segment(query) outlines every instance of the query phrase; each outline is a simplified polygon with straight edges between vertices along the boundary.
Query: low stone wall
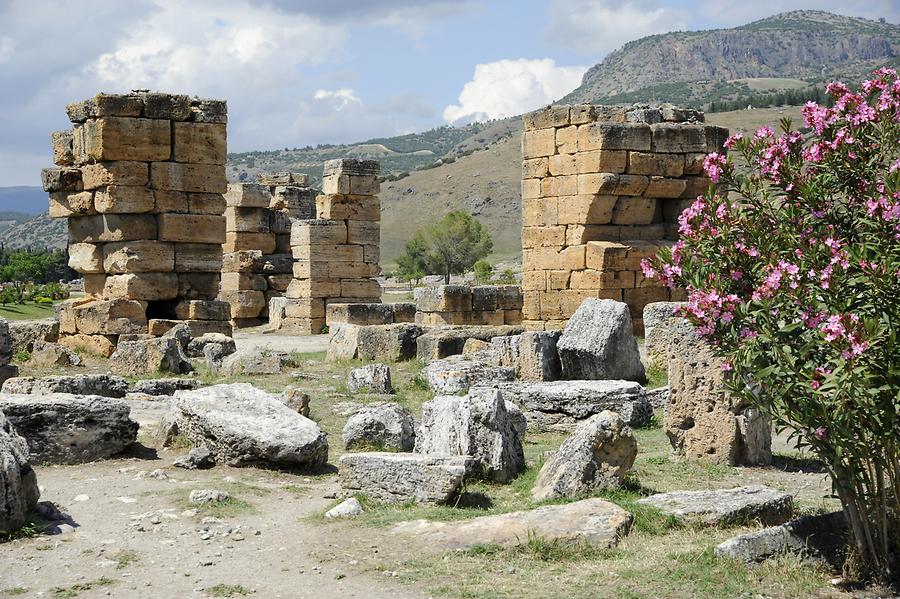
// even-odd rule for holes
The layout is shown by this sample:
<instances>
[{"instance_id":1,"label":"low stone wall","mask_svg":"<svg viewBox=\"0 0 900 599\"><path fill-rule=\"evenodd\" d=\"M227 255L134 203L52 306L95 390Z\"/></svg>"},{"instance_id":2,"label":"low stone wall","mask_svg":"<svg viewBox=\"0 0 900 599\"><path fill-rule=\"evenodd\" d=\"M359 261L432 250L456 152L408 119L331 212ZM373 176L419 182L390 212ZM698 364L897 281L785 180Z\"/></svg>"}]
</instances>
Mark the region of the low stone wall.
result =
<instances>
[{"instance_id":1,"label":"low stone wall","mask_svg":"<svg viewBox=\"0 0 900 599\"><path fill-rule=\"evenodd\" d=\"M329 328L342 324L365 325L382 325L398 323L410 323L415 322L416 308L415 303L339 303L329 304L326 308L326 323Z\"/></svg>"},{"instance_id":2,"label":"low stone wall","mask_svg":"<svg viewBox=\"0 0 900 599\"><path fill-rule=\"evenodd\" d=\"M468 287L463 285L444 285L435 287L422 287L414 289L414 296L416 307L416 323L425 326L450 325L518 325L522 323L523 296L521 288L513 285Z\"/></svg>"}]
</instances>

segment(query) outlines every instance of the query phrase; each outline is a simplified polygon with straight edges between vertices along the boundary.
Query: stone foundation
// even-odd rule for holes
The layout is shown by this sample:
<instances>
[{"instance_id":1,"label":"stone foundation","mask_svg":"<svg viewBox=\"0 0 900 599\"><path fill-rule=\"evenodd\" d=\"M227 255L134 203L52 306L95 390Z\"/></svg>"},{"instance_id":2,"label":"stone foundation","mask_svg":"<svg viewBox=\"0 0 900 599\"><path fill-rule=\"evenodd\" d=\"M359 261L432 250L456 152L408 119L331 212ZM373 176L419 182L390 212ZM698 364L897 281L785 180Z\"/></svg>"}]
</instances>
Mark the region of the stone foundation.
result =
<instances>
[{"instance_id":1,"label":"stone foundation","mask_svg":"<svg viewBox=\"0 0 900 599\"><path fill-rule=\"evenodd\" d=\"M454 325L520 325L522 321L523 296L521 288L513 285L468 287L463 285L445 285L434 287L421 287L414 290L416 309L415 323L425 326Z\"/></svg>"}]
</instances>

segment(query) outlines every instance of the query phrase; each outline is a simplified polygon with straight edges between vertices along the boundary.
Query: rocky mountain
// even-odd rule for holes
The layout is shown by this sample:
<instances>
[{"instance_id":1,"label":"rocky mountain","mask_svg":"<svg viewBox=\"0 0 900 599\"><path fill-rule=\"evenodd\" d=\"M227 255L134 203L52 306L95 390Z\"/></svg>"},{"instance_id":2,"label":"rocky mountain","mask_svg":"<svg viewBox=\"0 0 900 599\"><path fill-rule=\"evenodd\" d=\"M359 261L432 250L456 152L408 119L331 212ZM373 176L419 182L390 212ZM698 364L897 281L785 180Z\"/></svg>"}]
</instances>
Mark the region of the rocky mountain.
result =
<instances>
[{"instance_id":1,"label":"rocky mountain","mask_svg":"<svg viewBox=\"0 0 900 599\"><path fill-rule=\"evenodd\" d=\"M45 212L28 220L13 225L0 231L0 244L11 249L34 247L43 247L55 249L62 249L66 247L68 238L65 219L50 219L49 213Z\"/></svg>"},{"instance_id":2,"label":"rocky mountain","mask_svg":"<svg viewBox=\"0 0 900 599\"><path fill-rule=\"evenodd\" d=\"M564 98L564 102L631 101L661 99L696 105L741 91L744 78L788 78L806 80L811 83L839 77L856 77L888 62L896 62L900 54L900 25L809 10L784 13L731 29L667 33L643 38L630 42L587 71L580 86Z\"/></svg>"}]
</instances>

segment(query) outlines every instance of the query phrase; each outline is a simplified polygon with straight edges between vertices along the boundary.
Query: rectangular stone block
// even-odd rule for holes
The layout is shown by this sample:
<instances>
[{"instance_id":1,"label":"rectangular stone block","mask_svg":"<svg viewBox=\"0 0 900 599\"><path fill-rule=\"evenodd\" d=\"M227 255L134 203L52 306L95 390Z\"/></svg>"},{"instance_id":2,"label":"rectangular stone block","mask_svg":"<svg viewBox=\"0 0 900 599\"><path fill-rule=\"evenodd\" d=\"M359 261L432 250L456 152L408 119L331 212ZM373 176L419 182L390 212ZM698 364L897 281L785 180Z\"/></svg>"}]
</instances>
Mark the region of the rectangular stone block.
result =
<instances>
[{"instance_id":1,"label":"rectangular stone block","mask_svg":"<svg viewBox=\"0 0 900 599\"><path fill-rule=\"evenodd\" d=\"M205 164L225 164L227 151L226 124L209 123L175 122L172 126L174 134L174 160L178 162Z\"/></svg>"},{"instance_id":2,"label":"rectangular stone block","mask_svg":"<svg viewBox=\"0 0 900 599\"><path fill-rule=\"evenodd\" d=\"M153 211L157 213L186 213L191 212L188 199L188 195L186 192L163 190L151 191L154 199L154 207Z\"/></svg>"},{"instance_id":3,"label":"rectangular stone block","mask_svg":"<svg viewBox=\"0 0 900 599\"><path fill-rule=\"evenodd\" d=\"M652 151L664 153L690 153L706 151L706 126L701 124L663 123L651 124L652 136Z\"/></svg>"},{"instance_id":4,"label":"rectangular stone block","mask_svg":"<svg viewBox=\"0 0 900 599\"><path fill-rule=\"evenodd\" d=\"M371 175L359 176L361 175L350 175L350 179L349 194L354 195L377 195L380 191L380 184L377 176Z\"/></svg>"},{"instance_id":5,"label":"rectangular stone block","mask_svg":"<svg viewBox=\"0 0 900 599\"><path fill-rule=\"evenodd\" d=\"M68 224L69 242L74 243L95 243L125 241L144 239L157 239L157 224L156 219L153 215L143 214L125 215L107 214L68 218Z\"/></svg>"},{"instance_id":6,"label":"rectangular stone block","mask_svg":"<svg viewBox=\"0 0 900 599\"><path fill-rule=\"evenodd\" d=\"M275 248L272 252L279 254L290 254L291 252L290 235L275 235Z\"/></svg>"},{"instance_id":7,"label":"rectangular stone block","mask_svg":"<svg viewBox=\"0 0 900 599\"><path fill-rule=\"evenodd\" d=\"M81 169L65 167L63 168L48 168L42 169L41 173L42 187L44 191L49 193L56 192L78 192L84 190Z\"/></svg>"},{"instance_id":8,"label":"rectangular stone block","mask_svg":"<svg viewBox=\"0 0 900 599\"><path fill-rule=\"evenodd\" d=\"M623 290L623 300L628 305L631 316L635 319L642 319L643 315L643 309L647 304L655 302L668 302L670 296L668 288L659 286L657 287L646 287Z\"/></svg>"},{"instance_id":9,"label":"rectangular stone block","mask_svg":"<svg viewBox=\"0 0 900 599\"><path fill-rule=\"evenodd\" d=\"M212 215L180 214L162 214L158 215L159 223L159 240L164 241L215 244L220 244L226 242L225 225L226 220L224 216Z\"/></svg>"},{"instance_id":10,"label":"rectangular stone block","mask_svg":"<svg viewBox=\"0 0 900 599\"><path fill-rule=\"evenodd\" d=\"M98 274L104 272L103 265L103 250L102 245L87 243L73 243L68 246L68 265L79 273L86 274Z\"/></svg>"},{"instance_id":11,"label":"rectangular stone block","mask_svg":"<svg viewBox=\"0 0 900 599\"><path fill-rule=\"evenodd\" d=\"M365 263L377 266L380 260L380 245L370 244L366 244L362 246L363 248L363 259Z\"/></svg>"},{"instance_id":12,"label":"rectangular stone block","mask_svg":"<svg viewBox=\"0 0 900 599\"><path fill-rule=\"evenodd\" d=\"M222 100L198 98L191 98L191 111L190 120L194 122L227 123L227 105L226 101Z\"/></svg>"},{"instance_id":13,"label":"rectangular stone block","mask_svg":"<svg viewBox=\"0 0 900 599\"><path fill-rule=\"evenodd\" d=\"M222 246L218 244L192 243L174 243L175 259L174 266L175 272L220 272L223 268L223 257Z\"/></svg>"},{"instance_id":14,"label":"rectangular stone block","mask_svg":"<svg viewBox=\"0 0 900 599\"><path fill-rule=\"evenodd\" d=\"M600 271L588 269L580 271L573 272L570 282L571 288L576 290L593 289L623 289L634 288L635 282L635 273L632 271Z\"/></svg>"},{"instance_id":15,"label":"rectangular stone block","mask_svg":"<svg viewBox=\"0 0 900 599\"><path fill-rule=\"evenodd\" d=\"M619 196L613 195L591 195L577 195L560 198L558 204L558 220L560 224L570 225L575 224L588 224L599 225L611 222L613 210Z\"/></svg>"},{"instance_id":16,"label":"rectangular stone block","mask_svg":"<svg viewBox=\"0 0 900 599\"><path fill-rule=\"evenodd\" d=\"M188 120L192 116L191 105L191 98L187 95L150 92L145 92L140 94L144 104L142 115L147 118L180 121Z\"/></svg>"},{"instance_id":17,"label":"rectangular stone block","mask_svg":"<svg viewBox=\"0 0 900 599\"><path fill-rule=\"evenodd\" d=\"M222 246L224 252L229 253L248 250L258 250L265 254L269 254L274 252L276 248L276 236L269 233L249 233L225 232L225 240Z\"/></svg>"},{"instance_id":18,"label":"rectangular stone block","mask_svg":"<svg viewBox=\"0 0 900 599\"><path fill-rule=\"evenodd\" d=\"M70 311L78 333L90 335L98 334L105 335L112 335L142 333L147 332L146 303L129 299L113 299L111 300L97 300L71 304Z\"/></svg>"},{"instance_id":19,"label":"rectangular stone block","mask_svg":"<svg viewBox=\"0 0 900 599\"><path fill-rule=\"evenodd\" d=\"M298 279L321 278L329 278L329 263L325 261L298 260L294 262L292 273L294 277Z\"/></svg>"},{"instance_id":20,"label":"rectangular stone block","mask_svg":"<svg viewBox=\"0 0 900 599\"><path fill-rule=\"evenodd\" d=\"M73 149L76 158L85 162L124 161L163 161L171 158L171 130L170 123L153 119L118 117L102 117L85 121L83 125L77 126L74 131Z\"/></svg>"},{"instance_id":21,"label":"rectangular stone block","mask_svg":"<svg viewBox=\"0 0 900 599\"><path fill-rule=\"evenodd\" d=\"M373 303L332 303L327 306L325 316L326 322L330 327L336 324L373 325L380 325L393 324L394 320L393 316L394 312L391 304Z\"/></svg>"},{"instance_id":22,"label":"rectangular stone block","mask_svg":"<svg viewBox=\"0 0 900 599\"><path fill-rule=\"evenodd\" d=\"M105 94L101 93L90 99L69 104L65 108L71 122L80 123L92 118L113 116L118 117L140 117L143 110L144 103L140 96L133 94Z\"/></svg>"},{"instance_id":23,"label":"rectangular stone block","mask_svg":"<svg viewBox=\"0 0 900 599\"><path fill-rule=\"evenodd\" d=\"M224 214L226 206L224 195L219 193L187 193L188 202L189 208L188 212L196 214L207 214L220 215Z\"/></svg>"},{"instance_id":24,"label":"rectangular stone block","mask_svg":"<svg viewBox=\"0 0 900 599\"><path fill-rule=\"evenodd\" d=\"M320 195L319 195L316 199L317 213L318 218L342 220L346 219L376 221L380 220L380 202L377 196Z\"/></svg>"},{"instance_id":25,"label":"rectangular stone block","mask_svg":"<svg viewBox=\"0 0 900 599\"><path fill-rule=\"evenodd\" d=\"M265 277L262 275L251 273L221 273L221 290L253 290L264 291L268 288Z\"/></svg>"},{"instance_id":26,"label":"rectangular stone block","mask_svg":"<svg viewBox=\"0 0 900 599\"><path fill-rule=\"evenodd\" d=\"M628 152L623 150L594 150L592 151L582 151L575 155L575 166L577 174L585 174L605 172L608 173L624 173L626 169L627 158Z\"/></svg>"},{"instance_id":27,"label":"rectangular stone block","mask_svg":"<svg viewBox=\"0 0 900 599\"><path fill-rule=\"evenodd\" d=\"M114 161L85 165L81 167L81 175L85 190L92 190L111 185L134 186L146 186L149 182L149 166L146 162L123 161Z\"/></svg>"},{"instance_id":28,"label":"rectangular stone block","mask_svg":"<svg viewBox=\"0 0 900 599\"><path fill-rule=\"evenodd\" d=\"M374 300L380 299L381 295L381 288L378 282L373 279L342 279L340 284L341 290L341 298L368 298Z\"/></svg>"},{"instance_id":29,"label":"rectangular stone block","mask_svg":"<svg viewBox=\"0 0 900 599\"><path fill-rule=\"evenodd\" d=\"M616 241L620 239L620 227L608 225L568 225L566 229L566 245L578 245L587 243L591 241Z\"/></svg>"},{"instance_id":30,"label":"rectangular stone block","mask_svg":"<svg viewBox=\"0 0 900 599\"><path fill-rule=\"evenodd\" d=\"M291 229L291 246L315 245L335 245L347 243L348 236L347 225L343 220L297 220L293 221Z\"/></svg>"},{"instance_id":31,"label":"rectangular stone block","mask_svg":"<svg viewBox=\"0 0 900 599\"><path fill-rule=\"evenodd\" d=\"M550 105L523 115L523 119L524 127L526 131L556 127L563 127L570 124L570 107L567 105Z\"/></svg>"},{"instance_id":32,"label":"rectangular stone block","mask_svg":"<svg viewBox=\"0 0 900 599\"><path fill-rule=\"evenodd\" d=\"M316 198L317 194L316 190L309 188L291 186L287 187L280 186L275 188L269 206L272 210L285 210L291 218L304 219L316 219Z\"/></svg>"},{"instance_id":33,"label":"rectangular stone block","mask_svg":"<svg viewBox=\"0 0 900 599\"><path fill-rule=\"evenodd\" d=\"M595 150L620 150L649 151L651 147L651 131L649 126L644 124L598 122L594 122L578 126L577 147L579 152L583 152Z\"/></svg>"},{"instance_id":34,"label":"rectangular stone block","mask_svg":"<svg viewBox=\"0 0 900 599\"><path fill-rule=\"evenodd\" d=\"M322 192L325 194L342 194L346 195L350 194L350 175L335 174L334 175L324 176L322 182Z\"/></svg>"},{"instance_id":35,"label":"rectangular stone block","mask_svg":"<svg viewBox=\"0 0 900 599\"><path fill-rule=\"evenodd\" d=\"M611 223L618 225L645 225L653 223L656 212L658 200L654 198L642 197L620 196L614 208Z\"/></svg>"},{"instance_id":36,"label":"rectangular stone block","mask_svg":"<svg viewBox=\"0 0 900 599\"><path fill-rule=\"evenodd\" d=\"M488 285L484 286L475 286L471 288L472 300L472 309L476 312L482 311L515 310L521 309L523 304L522 289L516 285Z\"/></svg>"},{"instance_id":37,"label":"rectangular stone block","mask_svg":"<svg viewBox=\"0 0 900 599\"><path fill-rule=\"evenodd\" d=\"M574 154L577 150L577 126L571 126L556 128L556 152L559 154Z\"/></svg>"},{"instance_id":38,"label":"rectangular stone block","mask_svg":"<svg viewBox=\"0 0 900 599\"><path fill-rule=\"evenodd\" d=\"M565 245L565 234L566 228L563 226L552 226L550 227L523 227L522 232L522 247L527 248L538 247L542 246L547 247L561 247Z\"/></svg>"},{"instance_id":39,"label":"rectangular stone block","mask_svg":"<svg viewBox=\"0 0 900 599\"><path fill-rule=\"evenodd\" d=\"M354 279L367 278L377 276L377 266L361 262L344 262L332 261L328 263L328 277L339 279Z\"/></svg>"},{"instance_id":40,"label":"rectangular stone block","mask_svg":"<svg viewBox=\"0 0 900 599\"><path fill-rule=\"evenodd\" d=\"M256 262L261 259L263 255L261 251L257 250L241 250L222 254L222 263L221 272L253 272Z\"/></svg>"},{"instance_id":41,"label":"rectangular stone block","mask_svg":"<svg viewBox=\"0 0 900 599\"><path fill-rule=\"evenodd\" d=\"M670 154L639 152L629 152L628 157L627 172L631 174L646 175L654 175L668 177L678 177L682 176L684 169L684 156L681 154Z\"/></svg>"},{"instance_id":42,"label":"rectangular stone block","mask_svg":"<svg viewBox=\"0 0 900 599\"><path fill-rule=\"evenodd\" d=\"M147 240L108 243L103 246L103 270L109 274L118 274L148 272L169 272L173 270L175 261L175 252L173 244Z\"/></svg>"},{"instance_id":43,"label":"rectangular stone block","mask_svg":"<svg viewBox=\"0 0 900 599\"><path fill-rule=\"evenodd\" d=\"M674 179L670 178L654 176L650 178L650 182L643 194L649 197L662 198L678 198L684 193L687 183L685 179Z\"/></svg>"},{"instance_id":44,"label":"rectangular stone block","mask_svg":"<svg viewBox=\"0 0 900 599\"><path fill-rule=\"evenodd\" d=\"M268 231L275 234L283 234L290 235L292 224L292 219L286 210L280 210L269 209L265 211L268 216Z\"/></svg>"},{"instance_id":45,"label":"rectangular stone block","mask_svg":"<svg viewBox=\"0 0 900 599\"><path fill-rule=\"evenodd\" d=\"M574 175L577 173L576 160L576 154L557 154L549 158L549 170L551 175L556 176Z\"/></svg>"},{"instance_id":46,"label":"rectangular stone block","mask_svg":"<svg viewBox=\"0 0 900 599\"><path fill-rule=\"evenodd\" d=\"M415 323L421 326L447 326L451 325L462 326L467 326L473 324L474 315L471 311L463 312L420 312L416 313Z\"/></svg>"},{"instance_id":47,"label":"rectangular stone block","mask_svg":"<svg viewBox=\"0 0 900 599\"><path fill-rule=\"evenodd\" d=\"M184 300L191 300L195 299L204 300L209 300L216 299L219 292L220 284L220 273L215 272L203 273L187 272L189 273L178 273L178 298Z\"/></svg>"},{"instance_id":48,"label":"rectangular stone block","mask_svg":"<svg viewBox=\"0 0 900 599\"><path fill-rule=\"evenodd\" d=\"M724 145L729 136L729 130L723 127L711 125L706 125L705 130L706 146L705 153L711 153L715 152L720 153L725 153L726 151Z\"/></svg>"},{"instance_id":49,"label":"rectangular stone block","mask_svg":"<svg viewBox=\"0 0 900 599\"><path fill-rule=\"evenodd\" d=\"M523 179L521 183L521 194L523 199L535 199L541 197L541 179L533 178L535 179Z\"/></svg>"},{"instance_id":50,"label":"rectangular stone block","mask_svg":"<svg viewBox=\"0 0 900 599\"><path fill-rule=\"evenodd\" d=\"M347 220L347 243L364 245L369 244L376 245L380 243L380 221L373 221Z\"/></svg>"},{"instance_id":51,"label":"rectangular stone block","mask_svg":"<svg viewBox=\"0 0 900 599\"><path fill-rule=\"evenodd\" d=\"M541 158L527 159L523 161L522 174L522 179L541 178L549 176L549 159L546 157L539 157Z\"/></svg>"},{"instance_id":52,"label":"rectangular stone block","mask_svg":"<svg viewBox=\"0 0 900 599\"><path fill-rule=\"evenodd\" d=\"M626 122L626 108L622 106L580 104L571 106L571 115L570 120L572 124L582 124L597 121L602 121L616 123L622 123Z\"/></svg>"},{"instance_id":53,"label":"rectangular stone block","mask_svg":"<svg viewBox=\"0 0 900 599\"><path fill-rule=\"evenodd\" d=\"M224 165L166 162L151 162L150 167L150 184L153 189L160 189L191 192L218 193L224 194L227 190L227 183Z\"/></svg>"},{"instance_id":54,"label":"rectangular stone block","mask_svg":"<svg viewBox=\"0 0 900 599\"><path fill-rule=\"evenodd\" d=\"M73 130L66 130L64 131L58 131L51 133L51 140L54 164L61 166L72 166L75 161L73 150Z\"/></svg>"},{"instance_id":55,"label":"rectangular stone block","mask_svg":"<svg viewBox=\"0 0 900 599\"><path fill-rule=\"evenodd\" d=\"M472 293L469 287L462 285L441 285L434 287L420 287L413 290L414 298L418 311L427 312L470 312L472 308Z\"/></svg>"},{"instance_id":56,"label":"rectangular stone block","mask_svg":"<svg viewBox=\"0 0 900 599\"><path fill-rule=\"evenodd\" d=\"M281 318L298 319L319 319L326 318L326 308L324 299L301 299L279 298L278 300L270 302L270 318L273 318L275 312L279 312Z\"/></svg>"},{"instance_id":57,"label":"rectangular stone block","mask_svg":"<svg viewBox=\"0 0 900 599\"><path fill-rule=\"evenodd\" d=\"M85 294L88 296L92 296L97 297L102 296L103 290L105 286L106 276L105 274L83 274Z\"/></svg>"},{"instance_id":58,"label":"rectangular stone block","mask_svg":"<svg viewBox=\"0 0 900 599\"><path fill-rule=\"evenodd\" d=\"M117 298L150 301L166 300L178 297L179 293L178 275L170 272L160 273L118 274L107 276L103 292L104 297L108 299Z\"/></svg>"},{"instance_id":59,"label":"rectangular stone block","mask_svg":"<svg viewBox=\"0 0 900 599\"><path fill-rule=\"evenodd\" d=\"M270 232L270 217L268 209L254 208L242 208L229 206L225 210L225 230L231 232L239 232L266 233Z\"/></svg>"},{"instance_id":60,"label":"rectangular stone block","mask_svg":"<svg viewBox=\"0 0 900 599\"><path fill-rule=\"evenodd\" d=\"M285 297L292 299L309 298L327 298L331 297L336 298L341 296L341 281L336 279L322 279L315 278L311 279L293 279L285 293Z\"/></svg>"},{"instance_id":61,"label":"rectangular stone block","mask_svg":"<svg viewBox=\"0 0 900 599\"><path fill-rule=\"evenodd\" d=\"M293 254L296 260L330 261L343 262L364 262L363 246L357 245L339 245L317 244L315 245L292 246Z\"/></svg>"},{"instance_id":62,"label":"rectangular stone block","mask_svg":"<svg viewBox=\"0 0 900 599\"><path fill-rule=\"evenodd\" d=\"M252 272L269 275L280 274L291 274L294 261L292 254L271 254L267 255L261 255L253 260L252 268Z\"/></svg>"},{"instance_id":63,"label":"rectangular stone block","mask_svg":"<svg viewBox=\"0 0 900 599\"><path fill-rule=\"evenodd\" d=\"M257 182L267 186L289 186L287 185L306 186L309 184L309 176L305 173L285 171L271 173L261 173L257 175Z\"/></svg>"},{"instance_id":64,"label":"rectangular stone block","mask_svg":"<svg viewBox=\"0 0 900 599\"><path fill-rule=\"evenodd\" d=\"M524 291L547 290L547 271L541 270L525 270L522 274L522 287Z\"/></svg>"},{"instance_id":65,"label":"rectangular stone block","mask_svg":"<svg viewBox=\"0 0 900 599\"><path fill-rule=\"evenodd\" d=\"M547 272L546 285L545 290L557 290L568 289L572 272L568 270L551 270Z\"/></svg>"},{"instance_id":66,"label":"rectangular stone block","mask_svg":"<svg viewBox=\"0 0 900 599\"><path fill-rule=\"evenodd\" d=\"M94 192L86 191L84 192L53 192L49 194L49 216L52 218L66 218L74 216L83 216L96 214L94 203Z\"/></svg>"},{"instance_id":67,"label":"rectangular stone block","mask_svg":"<svg viewBox=\"0 0 900 599\"><path fill-rule=\"evenodd\" d=\"M97 190L94 194L94 204L97 212L102 213L124 214L153 212L156 207L156 202L152 191L143 186L130 186L112 185Z\"/></svg>"},{"instance_id":68,"label":"rectangular stone block","mask_svg":"<svg viewBox=\"0 0 900 599\"><path fill-rule=\"evenodd\" d=\"M257 317L266 305L265 297L262 291L255 290L224 290L220 292L219 299L226 302L230 305L231 319L252 318Z\"/></svg>"},{"instance_id":69,"label":"rectangular stone block","mask_svg":"<svg viewBox=\"0 0 900 599\"><path fill-rule=\"evenodd\" d=\"M558 200L556 197L544 199L522 199L522 217L524 226L551 226L559 223Z\"/></svg>"},{"instance_id":70,"label":"rectangular stone block","mask_svg":"<svg viewBox=\"0 0 900 599\"><path fill-rule=\"evenodd\" d=\"M681 197L695 199L699 196L705 196L713 182L707 177L686 177L684 180L686 184L685 189Z\"/></svg>"},{"instance_id":71,"label":"rectangular stone block","mask_svg":"<svg viewBox=\"0 0 900 599\"><path fill-rule=\"evenodd\" d=\"M227 302L216 300L186 300L178 303L175 308L176 317L181 320L230 320L230 306Z\"/></svg>"},{"instance_id":72,"label":"rectangular stone block","mask_svg":"<svg viewBox=\"0 0 900 599\"><path fill-rule=\"evenodd\" d=\"M248 208L268 208L272 197L269 188L261 184L241 183L231 183L227 185L227 190L224 195L226 204L228 206Z\"/></svg>"},{"instance_id":73,"label":"rectangular stone block","mask_svg":"<svg viewBox=\"0 0 900 599\"><path fill-rule=\"evenodd\" d=\"M323 176L328 176L338 174L362 176L380 175L380 164L377 160L341 158L343 159L334 159L325 161L323 168Z\"/></svg>"},{"instance_id":74,"label":"rectangular stone block","mask_svg":"<svg viewBox=\"0 0 900 599\"><path fill-rule=\"evenodd\" d=\"M553 156L556 152L556 148L555 129L544 129L526 130L522 136L522 153L524 159L528 159Z\"/></svg>"}]
</instances>

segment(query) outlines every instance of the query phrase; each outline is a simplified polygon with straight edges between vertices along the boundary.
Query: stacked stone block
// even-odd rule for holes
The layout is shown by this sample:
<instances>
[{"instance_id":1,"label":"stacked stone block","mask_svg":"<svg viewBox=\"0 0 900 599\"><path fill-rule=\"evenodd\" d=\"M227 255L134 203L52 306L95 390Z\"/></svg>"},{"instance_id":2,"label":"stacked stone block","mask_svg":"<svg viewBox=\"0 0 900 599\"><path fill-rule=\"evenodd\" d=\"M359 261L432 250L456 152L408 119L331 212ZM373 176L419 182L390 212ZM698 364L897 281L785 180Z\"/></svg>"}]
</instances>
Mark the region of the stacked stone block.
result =
<instances>
[{"instance_id":1,"label":"stacked stone block","mask_svg":"<svg viewBox=\"0 0 900 599\"><path fill-rule=\"evenodd\" d=\"M226 228L220 298L231 305L232 324L237 327L258 326L269 317L269 302L274 298L282 297L292 279L293 258L290 252L290 228L292 218L315 218L315 192L307 186L307 176L295 173L279 173L260 177L260 183L254 184L241 183L229 185L225 198L227 206L225 210Z\"/></svg>"},{"instance_id":2,"label":"stacked stone block","mask_svg":"<svg viewBox=\"0 0 900 599\"><path fill-rule=\"evenodd\" d=\"M462 285L444 285L435 287L422 287L414 290L414 298L416 305L415 323L424 326L455 325L522 325L523 294L520 287L512 285L494 286L490 285L470 287Z\"/></svg>"},{"instance_id":3,"label":"stacked stone block","mask_svg":"<svg viewBox=\"0 0 900 599\"><path fill-rule=\"evenodd\" d=\"M641 312L646 303L679 299L655 281L644 279L639 261L677 240L677 216L712 184L703 172L702 163L707 152L720 151L728 133L727 129L704 124L702 112L665 105L656 108L641 104L630 107L587 105L557 105L524 115L522 203L523 207L523 257L524 325L533 330L562 329L584 298L612 299L628 303L636 330L642 331Z\"/></svg>"},{"instance_id":4,"label":"stacked stone block","mask_svg":"<svg viewBox=\"0 0 900 599\"><path fill-rule=\"evenodd\" d=\"M293 219L291 226L291 251L294 259L292 280L282 298L270 302L271 320L279 327L303 334L318 334L326 324L326 306L333 303L380 303L381 290L376 278L379 274L380 239L379 162L371 160L337 159L325 162L322 192L316 199L316 219Z\"/></svg>"},{"instance_id":5,"label":"stacked stone block","mask_svg":"<svg viewBox=\"0 0 900 599\"><path fill-rule=\"evenodd\" d=\"M49 193L50 217L68 219L70 266L84 276L86 297L60 306L60 343L83 346L108 355L122 334L162 335L180 321L188 322L194 334L232 331L227 320L227 306L216 300L219 291L222 245L225 240L225 179L227 109L225 102L161 93L135 93L123 95L101 95L66 107L74 129L52 134L53 152L57 168L42 171L43 188Z\"/></svg>"}]
</instances>

